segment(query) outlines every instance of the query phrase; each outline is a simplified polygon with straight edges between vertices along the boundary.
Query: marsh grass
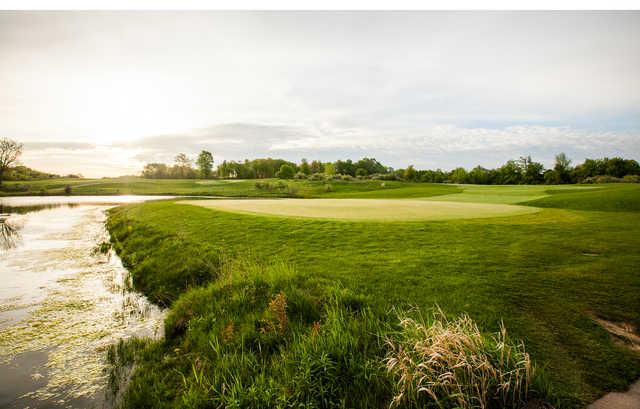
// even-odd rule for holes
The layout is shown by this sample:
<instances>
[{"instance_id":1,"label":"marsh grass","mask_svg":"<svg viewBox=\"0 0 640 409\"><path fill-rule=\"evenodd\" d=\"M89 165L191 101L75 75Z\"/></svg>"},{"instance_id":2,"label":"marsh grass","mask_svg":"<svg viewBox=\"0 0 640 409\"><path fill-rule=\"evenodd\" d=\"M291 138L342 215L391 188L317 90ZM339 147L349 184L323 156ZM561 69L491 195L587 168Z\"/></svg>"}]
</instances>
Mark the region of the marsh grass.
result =
<instances>
[{"instance_id":1,"label":"marsh grass","mask_svg":"<svg viewBox=\"0 0 640 409\"><path fill-rule=\"evenodd\" d=\"M455 319L448 319L441 309L437 309L429 320L424 320L419 313L414 318L404 315L399 318L401 330L387 340L390 350L385 360L387 369L396 381L392 407L421 407L432 402L442 408L517 408L526 404L532 381L535 375L535 368L522 343L515 343L508 338L505 326L501 324L500 331L489 336L483 335L471 318L464 314Z\"/></svg>"},{"instance_id":2,"label":"marsh grass","mask_svg":"<svg viewBox=\"0 0 640 409\"><path fill-rule=\"evenodd\" d=\"M157 342L134 341L114 346L109 355L113 367L111 380L121 407L186 408L221 407L255 408L262 407L330 408L343 407L376 408L388 407L393 401L397 407L414 407L411 400L393 399L402 384L387 366L396 346L406 343L410 326L393 322L390 314L373 307L370 299L331 282L297 273L291 265L281 261L262 263L249 256L230 259L224 263L216 280L206 285L187 289L171 306L165 324L165 339ZM433 406L450 398L448 389L435 389L424 401ZM448 328L458 321L433 321ZM506 382L504 377L486 381L492 385ZM527 390L517 392L518 399L527 399ZM482 379L503 373L487 371ZM480 332L469 318L466 325ZM502 358L510 365L515 356ZM511 348L505 345L503 351L510 354ZM468 378L471 383L482 378ZM522 376L519 372L512 372L512 376ZM123 368L134 368L132 373Z\"/></svg>"}]
</instances>

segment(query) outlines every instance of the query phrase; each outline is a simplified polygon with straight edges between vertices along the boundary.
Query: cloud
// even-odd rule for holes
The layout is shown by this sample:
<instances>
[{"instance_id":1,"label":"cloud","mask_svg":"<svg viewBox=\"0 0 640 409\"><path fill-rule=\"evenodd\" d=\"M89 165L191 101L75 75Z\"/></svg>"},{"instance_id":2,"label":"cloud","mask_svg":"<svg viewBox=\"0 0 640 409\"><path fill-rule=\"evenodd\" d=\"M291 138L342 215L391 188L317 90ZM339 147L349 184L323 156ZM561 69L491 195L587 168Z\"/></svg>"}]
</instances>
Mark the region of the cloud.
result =
<instances>
[{"instance_id":1,"label":"cloud","mask_svg":"<svg viewBox=\"0 0 640 409\"><path fill-rule=\"evenodd\" d=\"M640 12L318 12L45 13L0 13L0 90L0 133L26 142L24 161L57 173L71 171L94 175L130 173L151 161L171 162L179 151L194 156L202 149L213 151L216 161L270 156L298 160L303 157L325 160L369 155L398 168L411 163L420 167L495 166L519 155L531 154L549 165L555 153L565 151L575 159L616 155L636 158L640 157L640 44L637 40Z\"/></svg>"},{"instance_id":2,"label":"cloud","mask_svg":"<svg viewBox=\"0 0 640 409\"><path fill-rule=\"evenodd\" d=\"M95 149L97 145L90 143L79 142L63 141L56 142L54 141L31 141L24 143L24 148L28 150L88 150Z\"/></svg>"}]
</instances>

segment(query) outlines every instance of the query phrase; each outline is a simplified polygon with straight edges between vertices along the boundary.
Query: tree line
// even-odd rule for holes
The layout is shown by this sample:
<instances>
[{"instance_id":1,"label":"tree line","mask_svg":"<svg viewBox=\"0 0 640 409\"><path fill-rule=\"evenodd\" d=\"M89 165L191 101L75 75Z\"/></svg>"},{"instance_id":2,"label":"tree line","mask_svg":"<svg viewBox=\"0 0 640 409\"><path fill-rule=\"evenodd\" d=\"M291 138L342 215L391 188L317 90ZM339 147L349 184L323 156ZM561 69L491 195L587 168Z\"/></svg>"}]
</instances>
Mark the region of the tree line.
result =
<instances>
[{"instance_id":1,"label":"tree line","mask_svg":"<svg viewBox=\"0 0 640 409\"><path fill-rule=\"evenodd\" d=\"M615 182L638 182L640 177L640 166L636 160L617 157L597 159L587 159L582 163L574 166L565 153L556 154L554 167L546 169L542 163L532 160L531 156L523 156L516 160L510 160L501 166L493 169L477 166L468 170L462 167L447 171L440 169L417 169L412 165L406 168L396 169L384 165L374 158L365 158L355 161L350 159L331 162L302 159L300 163L296 163L282 159L265 158L240 161L222 161L214 171L212 153L202 150L196 161L192 161L184 154L177 155L174 164L150 163L145 166L142 175L147 178L209 178L260 179L272 178L291 179L317 179L334 177L391 180L398 180L433 183L500 184L559 184Z\"/></svg>"},{"instance_id":2,"label":"tree line","mask_svg":"<svg viewBox=\"0 0 640 409\"><path fill-rule=\"evenodd\" d=\"M640 166L636 160L617 157L596 159L587 159L582 163L572 167L572 161L563 153L556 155L554 167L547 169L541 163L533 161L530 156L523 156L516 160L510 160L501 166L493 169L478 166L469 170L459 167L449 171L438 169L418 170L413 165L402 169L395 169L384 165L374 158L365 157L357 161L349 159L330 162L302 159L299 164L282 159L265 158L240 161L223 161L214 170L214 159L211 152L202 150L194 161L183 153L177 154L172 165L157 162L145 164L141 177L155 179L236 178L241 179L263 179L270 178L293 179L357 178L366 179L397 180L434 183L501 184L558 184L581 183L626 182L640 182ZM37 171L16 163L22 152L23 145L7 138L0 138L0 184L5 180L30 180L52 178L60 176ZM68 175L65 177L82 177L79 175Z\"/></svg>"}]
</instances>

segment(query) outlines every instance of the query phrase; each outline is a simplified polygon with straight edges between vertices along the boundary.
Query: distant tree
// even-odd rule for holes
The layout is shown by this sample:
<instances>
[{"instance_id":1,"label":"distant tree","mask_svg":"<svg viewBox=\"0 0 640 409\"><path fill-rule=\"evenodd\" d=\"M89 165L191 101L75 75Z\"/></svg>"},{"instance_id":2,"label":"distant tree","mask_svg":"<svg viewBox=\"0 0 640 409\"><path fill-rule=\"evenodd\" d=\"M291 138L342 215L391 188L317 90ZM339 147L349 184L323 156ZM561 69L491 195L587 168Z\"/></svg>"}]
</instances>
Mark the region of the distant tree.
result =
<instances>
[{"instance_id":1,"label":"distant tree","mask_svg":"<svg viewBox=\"0 0 640 409\"><path fill-rule=\"evenodd\" d=\"M520 158L522 181L522 183L527 184L538 184L544 181L543 171L544 173L544 166L540 163L533 161L530 156Z\"/></svg>"},{"instance_id":2,"label":"distant tree","mask_svg":"<svg viewBox=\"0 0 640 409\"><path fill-rule=\"evenodd\" d=\"M415 181L417 176L416 170L415 169L413 165L409 165L404 171L404 175L403 176L405 180L411 181Z\"/></svg>"},{"instance_id":3,"label":"distant tree","mask_svg":"<svg viewBox=\"0 0 640 409\"><path fill-rule=\"evenodd\" d=\"M3 176L5 172L12 164L14 164L22 153L23 145L13 140L6 138L2 138L0 141L0 185L2 184Z\"/></svg>"},{"instance_id":4,"label":"distant tree","mask_svg":"<svg viewBox=\"0 0 640 409\"><path fill-rule=\"evenodd\" d=\"M356 176L359 177L365 177L368 175L368 171L365 169L360 167L356 169Z\"/></svg>"},{"instance_id":5,"label":"distant tree","mask_svg":"<svg viewBox=\"0 0 640 409\"><path fill-rule=\"evenodd\" d=\"M170 177L169 169L167 165L162 163L149 163L145 165L145 166L142 172L142 177L146 178L155 179L165 179Z\"/></svg>"},{"instance_id":6,"label":"distant tree","mask_svg":"<svg viewBox=\"0 0 640 409\"><path fill-rule=\"evenodd\" d=\"M289 165L285 164L283 164L278 171L275 176L278 178L283 179L291 179L294 177L295 171L293 167Z\"/></svg>"},{"instance_id":7,"label":"distant tree","mask_svg":"<svg viewBox=\"0 0 640 409\"><path fill-rule=\"evenodd\" d=\"M565 153L559 153L555 158L555 163L554 167L555 177L557 183L571 183L571 161Z\"/></svg>"},{"instance_id":8,"label":"distant tree","mask_svg":"<svg viewBox=\"0 0 640 409\"><path fill-rule=\"evenodd\" d=\"M192 166L193 161L184 153L179 153L174 160L174 165L171 172L173 178L195 178L196 174Z\"/></svg>"},{"instance_id":9,"label":"distant tree","mask_svg":"<svg viewBox=\"0 0 640 409\"><path fill-rule=\"evenodd\" d=\"M460 167L458 167L451 172L450 178L451 182L456 183L467 183L467 172L464 168Z\"/></svg>"},{"instance_id":10,"label":"distant tree","mask_svg":"<svg viewBox=\"0 0 640 409\"><path fill-rule=\"evenodd\" d=\"M312 174L318 173L322 173L324 170L324 168L321 162L317 160L313 160L310 164L310 170Z\"/></svg>"},{"instance_id":11,"label":"distant tree","mask_svg":"<svg viewBox=\"0 0 640 409\"><path fill-rule=\"evenodd\" d=\"M300 167L300 172L306 175L308 175L312 173L311 170L311 168L307 160L303 158L301 161Z\"/></svg>"},{"instance_id":12,"label":"distant tree","mask_svg":"<svg viewBox=\"0 0 640 409\"><path fill-rule=\"evenodd\" d=\"M336 169L333 163L326 163L324 166L324 173L329 176L334 176L332 175L336 174Z\"/></svg>"},{"instance_id":13,"label":"distant tree","mask_svg":"<svg viewBox=\"0 0 640 409\"><path fill-rule=\"evenodd\" d=\"M627 169L627 165L625 160L619 157L615 157L610 159L605 158L606 163L605 168L605 174L611 176L621 178L627 174L628 174Z\"/></svg>"},{"instance_id":14,"label":"distant tree","mask_svg":"<svg viewBox=\"0 0 640 409\"><path fill-rule=\"evenodd\" d=\"M200 173L201 177L205 178L209 178L211 176L214 162L212 154L208 151L202 150L199 155L196 162L198 168Z\"/></svg>"},{"instance_id":15,"label":"distant tree","mask_svg":"<svg viewBox=\"0 0 640 409\"><path fill-rule=\"evenodd\" d=\"M180 153L174 158L175 165L179 166L190 167L192 164L192 160L184 153Z\"/></svg>"},{"instance_id":16,"label":"distant tree","mask_svg":"<svg viewBox=\"0 0 640 409\"><path fill-rule=\"evenodd\" d=\"M365 169L368 174L383 174L387 173L387 168L384 166L374 158L369 158L365 157L356 162L354 166L355 166L356 170L360 168Z\"/></svg>"},{"instance_id":17,"label":"distant tree","mask_svg":"<svg viewBox=\"0 0 640 409\"><path fill-rule=\"evenodd\" d=\"M514 160L510 160L496 170L496 174L495 178L496 180L495 184L520 184L522 181L522 169L520 164Z\"/></svg>"},{"instance_id":18,"label":"distant tree","mask_svg":"<svg viewBox=\"0 0 640 409\"><path fill-rule=\"evenodd\" d=\"M477 166L471 170L467 175L466 179L468 183L475 184L490 184L490 174L489 170L484 168L480 166Z\"/></svg>"},{"instance_id":19,"label":"distant tree","mask_svg":"<svg viewBox=\"0 0 640 409\"><path fill-rule=\"evenodd\" d=\"M339 160L334 163L336 173L339 174L346 175L355 176L356 167L354 163L353 163L351 159L350 159L343 161L344 160Z\"/></svg>"}]
</instances>

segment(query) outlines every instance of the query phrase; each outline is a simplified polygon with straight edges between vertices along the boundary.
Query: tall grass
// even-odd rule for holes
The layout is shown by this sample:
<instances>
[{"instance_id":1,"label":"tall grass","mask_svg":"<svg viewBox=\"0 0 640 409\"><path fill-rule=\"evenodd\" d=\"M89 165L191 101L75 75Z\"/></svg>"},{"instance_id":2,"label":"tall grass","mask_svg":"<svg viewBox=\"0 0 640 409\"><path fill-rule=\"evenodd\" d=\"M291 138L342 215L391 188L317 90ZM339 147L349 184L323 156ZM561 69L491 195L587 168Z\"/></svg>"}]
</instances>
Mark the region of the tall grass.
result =
<instances>
[{"instance_id":1,"label":"tall grass","mask_svg":"<svg viewBox=\"0 0 640 409\"><path fill-rule=\"evenodd\" d=\"M385 360L387 369L396 381L392 407L421 407L430 402L442 408L483 408L521 407L526 403L535 370L530 358L522 343L516 344L509 339L503 324L499 332L488 337L482 334L475 323L466 314L452 320L448 319L439 308L427 322L419 314L414 318L404 316L400 318L400 331L387 340L390 350Z\"/></svg>"}]
</instances>

